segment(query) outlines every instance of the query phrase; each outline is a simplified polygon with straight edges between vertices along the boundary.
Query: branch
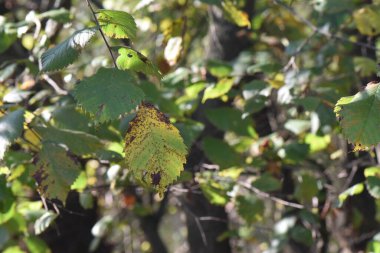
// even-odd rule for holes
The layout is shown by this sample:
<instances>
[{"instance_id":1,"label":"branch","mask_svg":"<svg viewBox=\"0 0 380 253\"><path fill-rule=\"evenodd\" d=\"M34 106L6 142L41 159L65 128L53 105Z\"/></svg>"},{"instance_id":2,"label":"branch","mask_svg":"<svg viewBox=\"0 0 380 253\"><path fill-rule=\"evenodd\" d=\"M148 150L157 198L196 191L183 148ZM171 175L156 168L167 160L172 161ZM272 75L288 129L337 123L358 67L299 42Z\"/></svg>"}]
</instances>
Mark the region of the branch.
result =
<instances>
[{"instance_id":1,"label":"branch","mask_svg":"<svg viewBox=\"0 0 380 253\"><path fill-rule=\"evenodd\" d=\"M299 209L304 209L304 206L300 204L284 200L277 197L272 196L268 193L262 191L255 187L251 186L251 185L244 182L238 182L238 184L247 189L255 193L256 193L257 196L263 198L267 198L277 203L287 206Z\"/></svg>"},{"instance_id":2,"label":"branch","mask_svg":"<svg viewBox=\"0 0 380 253\"><path fill-rule=\"evenodd\" d=\"M341 41L348 42L350 43L358 46L367 48L375 51L379 51L380 49L374 46L365 43L352 41L350 39L334 34L331 33L327 31L322 30L306 19L298 13L293 9L287 5L278 0L273 0L273 2L286 10L290 13L296 18L313 30L314 33L317 33L324 36L328 38L333 38Z\"/></svg>"},{"instance_id":3,"label":"branch","mask_svg":"<svg viewBox=\"0 0 380 253\"><path fill-rule=\"evenodd\" d=\"M92 13L96 24L106 45L111 56L114 64L115 68L117 68L116 60L113 54L110 46L107 41L105 36L101 28L95 12L90 2L92 0L86 0L87 4L90 9Z\"/></svg>"}]
</instances>

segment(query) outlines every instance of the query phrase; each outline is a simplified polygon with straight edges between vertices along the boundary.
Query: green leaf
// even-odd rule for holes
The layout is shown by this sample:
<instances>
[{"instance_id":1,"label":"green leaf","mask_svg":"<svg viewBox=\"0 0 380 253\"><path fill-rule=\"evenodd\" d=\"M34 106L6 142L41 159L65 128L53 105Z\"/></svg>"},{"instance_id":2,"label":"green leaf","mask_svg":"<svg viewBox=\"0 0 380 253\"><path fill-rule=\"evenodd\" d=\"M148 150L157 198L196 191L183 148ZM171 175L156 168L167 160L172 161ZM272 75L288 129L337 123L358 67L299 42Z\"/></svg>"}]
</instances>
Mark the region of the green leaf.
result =
<instances>
[{"instance_id":1,"label":"green leaf","mask_svg":"<svg viewBox=\"0 0 380 253\"><path fill-rule=\"evenodd\" d=\"M317 183L316 179L312 176L307 174L305 174L300 177L300 181L297 186L294 194L297 199L302 202L310 202L318 193L319 192Z\"/></svg>"},{"instance_id":2,"label":"green leaf","mask_svg":"<svg viewBox=\"0 0 380 253\"><path fill-rule=\"evenodd\" d=\"M77 155L83 155L90 154L94 153L103 147L103 146L99 139L92 135L83 132L65 129L60 129L53 127L43 127L37 126L33 128L42 137L43 141L53 142L57 144L63 144L68 147L70 151Z\"/></svg>"},{"instance_id":3,"label":"green leaf","mask_svg":"<svg viewBox=\"0 0 380 253\"><path fill-rule=\"evenodd\" d=\"M252 223L263 220L263 214L264 216L265 207L263 201L254 196L239 196L236 198L237 204L237 210L238 214L247 222Z\"/></svg>"},{"instance_id":4,"label":"green leaf","mask_svg":"<svg viewBox=\"0 0 380 253\"><path fill-rule=\"evenodd\" d=\"M47 11L36 16L40 19L49 18L57 22L63 23L67 23L70 22L71 18L70 15L70 11L66 9L62 8L59 9L55 9Z\"/></svg>"},{"instance_id":5,"label":"green leaf","mask_svg":"<svg viewBox=\"0 0 380 253\"><path fill-rule=\"evenodd\" d=\"M379 83L374 84L370 82L364 90L358 93L354 96L346 97L341 98L337 103L334 110L340 120L340 124L344 135L351 143L355 144L357 150L362 148L359 146L371 146L380 142L380 117L378 117L378 113L380 110L380 92Z\"/></svg>"},{"instance_id":6,"label":"green leaf","mask_svg":"<svg viewBox=\"0 0 380 253\"><path fill-rule=\"evenodd\" d=\"M8 33L4 31L2 30L4 29L0 29L0 53L2 53L6 51L17 39L17 34L15 33Z\"/></svg>"},{"instance_id":7,"label":"green leaf","mask_svg":"<svg viewBox=\"0 0 380 253\"><path fill-rule=\"evenodd\" d=\"M230 78L224 78L214 85L210 86L206 88L202 99L202 103L204 103L209 99L213 99L218 98L224 95L229 92L232 87L234 83L234 79Z\"/></svg>"},{"instance_id":8,"label":"green leaf","mask_svg":"<svg viewBox=\"0 0 380 253\"><path fill-rule=\"evenodd\" d=\"M50 49L43 53L41 57L41 71L46 72L59 70L73 63L78 57L81 51L91 39L95 35L96 29L94 28L86 28L76 32L70 37L53 48Z\"/></svg>"},{"instance_id":9,"label":"green leaf","mask_svg":"<svg viewBox=\"0 0 380 253\"><path fill-rule=\"evenodd\" d=\"M368 176L366 182L366 186L368 190L368 191L374 198L379 199L380 197L380 178L373 176Z\"/></svg>"},{"instance_id":10,"label":"green leaf","mask_svg":"<svg viewBox=\"0 0 380 253\"><path fill-rule=\"evenodd\" d=\"M211 137L206 137L203 141L203 149L208 159L210 159L213 163L217 164L223 169L229 168L240 164L241 163L239 154L237 154L233 148L223 141L222 140Z\"/></svg>"},{"instance_id":11,"label":"green leaf","mask_svg":"<svg viewBox=\"0 0 380 253\"><path fill-rule=\"evenodd\" d=\"M123 11L109 10L98 10L98 20L102 30L104 34L112 38L119 39L127 39L125 38L135 39L137 30L137 27L134 18L130 14Z\"/></svg>"},{"instance_id":12,"label":"green leaf","mask_svg":"<svg viewBox=\"0 0 380 253\"><path fill-rule=\"evenodd\" d=\"M356 184L347 189L343 192L339 194L338 199L338 206L341 207L345 201L349 196L353 196L362 193L364 189L364 185L363 183L359 183L357 184Z\"/></svg>"},{"instance_id":13,"label":"green leaf","mask_svg":"<svg viewBox=\"0 0 380 253\"><path fill-rule=\"evenodd\" d=\"M45 231L52 223L58 216L59 215L55 213L50 211L47 211L40 217L36 220L34 226L35 234L38 235Z\"/></svg>"},{"instance_id":14,"label":"green leaf","mask_svg":"<svg viewBox=\"0 0 380 253\"><path fill-rule=\"evenodd\" d=\"M353 62L355 67L355 71L359 73L361 77L369 77L372 75L376 74L379 70L379 68L377 64L374 60L371 59L366 57L354 57Z\"/></svg>"},{"instance_id":15,"label":"green leaf","mask_svg":"<svg viewBox=\"0 0 380 253\"><path fill-rule=\"evenodd\" d=\"M267 173L261 176L253 182L252 181L252 186L256 187L257 188L262 191L268 192L275 191L280 189L282 185L280 180L274 177Z\"/></svg>"},{"instance_id":16,"label":"green leaf","mask_svg":"<svg viewBox=\"0 0 380 253\"><path fill-rule=\"evenodd\" d=\"M380 6L369 5L367 6L362 8L354 12L353 16L357 27L360 33L364 35L374 36L380 33L380 28L378 25L380 22Z\"/></svg>"},{"instance_id":17,"label":"green leaf","mask_svg":"<svg viewBox=\"0 0 380 253\"><path fill-rule=\"evenodd\" d=\"M228 203L229 199L227 192L223 187L216 182L212 180L204 180L206 181L200 183L200 187L202 191L205 196L210 202L211 204L218 205L224 205Z\"/></svg>"},{"instance_id":18,"label":"green leaf","mask_svg":"<svg viewBox=\"0 0 380 253\"><path fill-rule=\"evenodd\" d=\"M220 78L228 76L232 71L233 69L229 64L219 61L213 60L209 60L207 63L207 68L210 73L214 76Z\"/></svg>"},{"instance_id":19,"label":"green leaf","mask_svg":"<svg viewBox=\"0 0 380 253\"><path fill-rule=\"evenodd\" d=\"M30 253L51 253L50 249L48 247L45 242L41 239L35 236L29 236L23 239Z\"/></svg>"},{"instance_id":20,"label":"green leaf","mask_svg":"<svg viewBox=\"0 0 380 253\"><path fill-rule=\"evenodd\" d=\"M187 149L177 128L172 125L167 117L153 106L149 104L143 104L139 109L135 118L131 121L125 138L126 142L125 149L125 154L126 164L136 179L141 182L153 187L161 194L165 191L167 186L172 183L180 174L183 169L183 165L186 161Z\"/></svg>"},{"instance_id":21,"label":"green leaf","mask_svg":"<svg viewBox=\"0 0 380 253\"><path fill-rule=\"evenodd\" d=\"M192 145L199 136L203 130L204 129L204 125L202 123L198 122L191 121L188 121L184 122L176 123L175 125L179 130L184 140L185 145L189 148L191 148Z\"/></svg>"},{"instance_id":22,"label":"green leaf","mask_svg":"<svg viewBox=\"0 0 380 253\"><path fill-rule=\"evenodd\" d=\"M226 131L230 131L234 132L239 135L257 137L257 135L253 127L253 123L252 119L248 117L244 119L242 118L242 114L239 110L229 107L221 107L219 108L206 110L205 113L208 120L214 125L220 129Z\"/></svg>"},{"instance_id":23,"label":"green leaf","mask_svg":"<svg viewBox=\"0 0 380 253\"><path fill-rule=\"evenodd\" d=\"M137 72L141 72L147 75L151 75L155 76L161 80L162 76L157 67L145 56L139 52L127 47L120 47L118 50L119 55L116 61L118 68L124 70L132 70Z\"/></svg>"},{"instance_id":24,"label":"green leaf","mask_svg":"<svg viewBox=\"0 0 380 253\"><path fill-rule=\"evenodd\" d=\"M79 175L81 166L63 147L50 142L44 143L38 157L38 161L33 176L38 184L40 193L46 197L52 199L56 198L65 203L66 198L71 186Z\"/></svg>"},{"instance_id":25,"label":"green leaf","mask_svg":"<svg viewBox=\"0 0 380 253\"><path fill-rule=\"evenodd\" d=\"M312 233L310 230L300 226L297 225L290 230L290 237L294 240L299 243L301 243L307 246L311 246L312 245L314 240L313 241Z\"/></svg>"},{"instance_id":26,"label":"green leaf","mask_svg":"<svg viewBox=\"0 0 380 253\"><path fill-rule=\"evenodd\" d=\"M7 183L5 177L6 176L0 175L0 224L2 224L6 222L11 219L14 215L16 210L16 204L15 199L12 193L11 188L7 186Z\"/></svg>"},{"instance_id":27,"label":"green leaf","mask_svg":"<svg viewBox=\"0 0 380 253\"><path fill-rule=\"evenodd\" d=\"M17 138L21 136L23 130L24 116L24 110L20 109L15 111L11 112L4 116L0 118L0 160L2 160L7 149Z\"/></svg>"},{"instance_id":28,"label":"green leaf","mask_svg":"<svg viewBox=\"0 0 380 253\"><path fill-rule=\"evenodd\" d=\"M121 115L128 113L139 105L144 97L144 93L137 85L136 80L130 72L111 68L100 68L96 74L91 77L85 79L77 85L74 91L74 95L79 104L83 107L83 109L93 115L101 122L117 119Z\"/></svg>"}]
</instances>

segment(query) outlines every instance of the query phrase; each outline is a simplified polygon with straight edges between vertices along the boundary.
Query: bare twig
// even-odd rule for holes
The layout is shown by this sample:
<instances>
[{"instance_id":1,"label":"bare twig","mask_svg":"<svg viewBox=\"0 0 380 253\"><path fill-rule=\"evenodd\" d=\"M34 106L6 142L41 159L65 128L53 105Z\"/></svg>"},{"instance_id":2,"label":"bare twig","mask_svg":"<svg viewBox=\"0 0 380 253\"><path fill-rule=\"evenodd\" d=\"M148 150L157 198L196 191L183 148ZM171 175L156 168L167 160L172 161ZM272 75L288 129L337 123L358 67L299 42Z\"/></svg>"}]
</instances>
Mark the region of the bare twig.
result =
<instances>
[{"instance_id":1,"label":"bare twig","mask_svg":"<svg viewBox=\"0 0 380 253\"><path fill-rule=\"evenodd\" d=\"M47 75L45 74L43 74L42 77L55 91L58 95L66 95L69 93L65 90L64 90L61 88L59 86L56 82Z\"/></svg>"},{"instance_id":2,"label":"bare twig","mask_svg":"<svg viewBox=\"0 0 380 253\"><path fill-rule=\"evenodd\" d=\"M350 43L358 46L367 48L376 51L380 50L380 49L376 47L366 43L352 41L349 39L345 37L340 36L321 29L316 26L308 20L295 11L294 9L280 1L281 0L273 0L274 3L280 6L286 10L290 13L296 18L313 30L314 33L317 33L324 36L328 38L331 38Z\"/></svg>"},{"instance_id":3,"label":"bare twig","mask_svg":"<svg viewBox=\"0 0 380 253\"><path fill-rule=\"evenodd\" d=\"M238 182L238 184L247 189L255 193L258 197L266 199L269 199L277 203L287 206L299 209L304 209L304 206L300 204L292 202L287 201L271 195L268 193L262 191L255 187L254 187L247 183L243 182Z\"/></svg>"},{"instance_id":4,"label":"bare twig","mask_svg":"<svg viewBox=\"0 0 380 253\"><path fill-rule=\"evenodd\" d=\"M116 60L113 54L110 46L107 41L105 36L100 26L99 22L97 18L96 13L93 8L90 1L92 0L86 0L87 4L90 9L92 13L96 24L106 45L111 56L114 64L115 68L117 68Z\"/></svg>"}]
</instances>

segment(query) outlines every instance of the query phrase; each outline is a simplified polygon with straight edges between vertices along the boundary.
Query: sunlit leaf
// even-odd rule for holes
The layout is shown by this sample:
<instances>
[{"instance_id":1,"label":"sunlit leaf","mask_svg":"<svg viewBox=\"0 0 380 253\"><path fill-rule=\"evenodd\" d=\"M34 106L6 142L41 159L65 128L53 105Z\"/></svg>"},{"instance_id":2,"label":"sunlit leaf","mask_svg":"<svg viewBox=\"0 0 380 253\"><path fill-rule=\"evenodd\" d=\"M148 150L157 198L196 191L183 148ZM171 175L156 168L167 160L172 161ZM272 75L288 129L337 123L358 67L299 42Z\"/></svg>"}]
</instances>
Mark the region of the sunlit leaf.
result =
<instances>
[{"instance_id":1,"label":"sunlit leaf","mask_svg":"<svg viewBox=\"0 0 380 253\"><path fill-rule=\"evenodd\" d=\"M357 146L371 146L380 142L380 117L378 117L378 113L380 110L380 92L379 83L370 83L364 90L353 96L341 98L337 103L334 110L340 120L340 124L344 135L349 141Z\"/></svg>"},{"instance_id":2,"label":"sunlit leaf","mask_svg":"<svg viewBox=\"0 0 380 253\"><path fill-rule=\"evenodd\" d=\"M209 99L213 99L218 98L224 95L229 92L232 87L234 83L234 79L228 78L224 78L214 85L207 87L205 91L202 99L202 103L204 103Z\"/></svg>"},{"instance_id":3,"label":"sunlit leaf","mask_svg":"<svg viewBox=\"0 0 380 253\"><path fill-rule=\"evenodd\" d=\"M147 75L152 75L161 78L162 76L157 67L145 56L139 52L127 47L121 47L118 51L119 55L116 61L118 68L122 69L123 70L132 70L137 72L141 72Z\"/></svg>"},{"instance_id":4,"label":"sunlit leaf","mask_svg":"<svg viewBox=\"0 0 380 253\"><path fill-rule=\"evenodd\" d=\"M92 114L95 118L101 122L117 119L121 115L128 113L139 105L144 97L143 91L137 86L137 82L131 72L118 70L116 69L100 68L96 74L90 77L85 79L78 84L77 85L74 91L74 95L78 102L83 108L86 111Z\"/></svg>"},{"instance_id":5,"label":"sunlit leaf","mask_svg":"<svg viewBox=\"0 0 380 253\"><path fill-rule=\"evenodd\" d=\"M345 201L349 196L353 196L362 193L364 189L364 185L363 183L359 183L357 184L356 184L347 189L343 192L339 194L338 198L339 202L338 201L338 206L341 207Z\"/></svg>"},{"instance_id":6,"label":"sunlit leaf","mask_svg":"<svg viewBox=\"0 0 380 253\"><path fill-rule=\"evenodd\" d=\"M34 226L35 234L38 235L45 231L53 222L58 216L56 213L49 211L47 212L46 212L40 217L36 220Z\"/></svg>"},{"instance_id":7,"label":"sunlit leaf","mask_svg":"<svg viewBox=\"0 0 380 253\"><path fill-rule=\"evenodd\" d=\"M20 109L15 111L11 112L4 116L0 118L0 160L3 159L5 153L7 149L11 144L14 141L22 134L24 119L24 110Z\"/></svg>"},{"instance_id":8,"label":"sunlit leaf","mask_svg":"<svg viewBox=\"0 0 380 253\"><path fill-rule=\"evenodd\" d=\"M226 0L222 2L223 11L224 11L226 18L230 20L238 26L243 27L250 27L251 25L248 15L248 14L238 9L235 4L231 1L230 0Z\"/></svg>"},{"instance_id":9,"label":"sunlit leaf","mask_svg":"<svg viewBox=\"0 0 380 253\"><path fill-rule=\"evenodd\" d=\"M48 50L42 54L41 59L41 71L46 72L59 70L73 63L78 57L81 51L91 39L94 35L97 29L91 28L86 28L76 32L70 37L56 46Z\"/></svg>"},{"instance_id":10,"label":"sunlit leaf","mask_svg":"<svg viewBox=\"0 0 380 253\"><path fill-rule=\"evenodd\" d=\"M133 39L136 37L137 27L133 17L130 14L123 11L111 10L98 10L98 20L102 30L109 37L118 39L127 38Z\"/></svg>"},{"instance_id":11,"label":"sunlit leaf","mask_svg":"<svg viewBox=\"0 0 380 253\"><path fill-rule=\"evenodd\" d=\"M143 104L139 109L135 118L131 121L125 138L126 142L125 149L125 157L127 168L129 168L136 179L151 186L156 189L159 193L163 193L168 185L174 182L180 174L183 169L183 165L186 161L187 149L178 130L173 126L165 115L149 104Z\"/></svg>"}]
</instances>

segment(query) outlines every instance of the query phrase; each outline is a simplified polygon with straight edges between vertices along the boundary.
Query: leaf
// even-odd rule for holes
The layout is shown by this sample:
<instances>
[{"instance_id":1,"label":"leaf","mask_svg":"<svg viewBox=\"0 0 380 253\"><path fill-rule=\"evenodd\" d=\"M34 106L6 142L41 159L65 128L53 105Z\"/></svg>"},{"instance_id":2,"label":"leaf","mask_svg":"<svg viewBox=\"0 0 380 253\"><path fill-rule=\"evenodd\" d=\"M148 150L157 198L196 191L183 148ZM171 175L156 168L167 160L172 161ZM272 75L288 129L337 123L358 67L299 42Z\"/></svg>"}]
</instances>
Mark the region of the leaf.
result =
<instances>
[{"instance_id":1,"label":"leaf","mask_svg":"<svg viewBox=\"0 0 380 253\"><path fill-rule=\"evenodd\" d=\"M134 18L130 14L123 11L111 10L106 10L98 10L98 20L102 30L104 34L112 38L119 39L127 39L125 38L135 39L137 30L137 27Z\"/></svg>"},{"instance_id":2,"label":"leaf","mask_svg":"<svg viewBox=\"0 0 380 253\"><path fill-rule=\"evenodd\" d=\"M17 34L15 33L8 33L4 31L2 30L4 29L0 29L0 53L2 53L6 51L17 39Z\"/></svg>"},{"instance_id":3,"label":"leaf","mask_svg":"<svg viewBox=\"0 0 380 253\"><path fill-rule=\"evenodd\" d=\"M233 108L227 107L221 107L219 108L206 110L205 113L208 120L214 125L220 129L226 131L230 131L234 132L239 135L247 136L256 137L257 135L253 127L253 123L252 119L248 117L242 120L242 113L238 110Z\"/></svg>"},{"instance_id":4,"label":"leaf","mask_svg":"<svg viewBox=\"0 0 380 253\"><path fill-rule=\"evenodd\" d=\"M137 81L130 72L112 68L100 68L96 74L80 82L75 88L74 95L79 104L88 112L93 115L101 122L117 119L119 116L129 112L137 107L141 102L144 97L144 93L137 85Z\"/></svg>"},{"instance_id":5,"label":"leaf","mask_svg":"<svg viewBox=\"0 0 380 253\"><path fill-rule=\"evenodd\" d=\"M157 67L145 56L139 52L127 47L120 47L118 50L119 55L116 61L118 68L124 70L132 70L137 72L141 72L147 75L151 75L155 76L161 80L162 76Z\"/></svg>"},{"instance_id":6,"label":"leaf","mask_svg":"<svg viewBox=\"0 0 380 253\"><path fill-rule=\"evenodd\" d=\"M205 91L202 99L202 103L204 103L209 99L213 99L218 98L224 95L229 92L232 87L234 83L234 79L228 78L222 78L217 84L207 87Z\"/></svg>"},{"instance_id":7,"label":"leaf","mask_svg":"<svg viewBox=\"0 0 380 253\"><path fill-rule=\"evenodd\" d=\"M23 130L24 116L24 109L20 109L15 111L11 112L4 116L0 118L0 160L2 160L7 149L12 143L14 141L20 136L21 136Z\"/></svg>"},{"instance_id":8,"label":"leaf","mask_svg":"<svg viewBox=\"0 0 380 253\"><path fill-rule=\"evenodd\" d=\"M53 127L43 127L37 126L33 128L41 136L44 141L54 142L57 144L63 144L68 147L70 151L77 155L83 155L90 154L94 153L103 147L103 146L99 139L96 137L87 133L83 132L65 129L60 129Z\"/></svg>"},{"instance_id":9,"label":"leaf","mask_svg":"<svg viewBox=\"0 0 380 253\"><path fill-rule=\"evenodd\" d=\"M364 185L363 183L360 183L356 184L347 189L343 192L339 194L338 199L338 207L342 207L342 206L346 199L350 196L353 196L362 193L364 189Z\"/></svg>"},{"instance_id":10,"label":"leaf","mask_svg":"<svg viewBox=\"0 0 380 253\"><path fill-rule=\"evenodd\" d=\"M220 78L226 77L226 76L230 75L233 70L233 68L227 63L219 61L213 60L209 60L207 63L207 68L210 73L214 76Z\"/></svg>"},{"instance_id":11,"label":"leaf","mask_svg":"<svg viewBox=\"0 0 380 253\"><path fill-rule=\"evenodd\" d=\"M229 168L241 164L239 154L237 154L233 148L223 141L212 137L206 137L203 141L203 149L208 159L209 159L214 163L219 165L223 169Z\"/></svg>"},{"instance_id":12,"label":"leaf","mask_svg":"<svg viewBox=\"0 0 380 253\"><path fill-rule=\"evenodd\" d=\"M240 10L239 10L233 2L228 0L226 0L222 2L222 4L223 10L226 17L228 19L238 26L241 27L250 27L251 25L249 18L247 13Z\"/></svg>"},{"instance_id":13,"label":"leaf","mask_svg":"<svg viewBox=\"0 0 380 253\"><path fill-rule=\"evenodd\" d=\"M301 243L307 246L311 246L313 243L313 239L312 232L308 229L305 228L298 225L297 225L290 230L290 237L296 241L296 242Z\"/></svg>"},{"instance_id":14,"label":"leaf","mask_svg":"<svg viewBox=\"0 0 380 253\"><path fill-rule=\"evenodd\" d=\"M249 223L253 223L262 220L263 218L264 213L265 209L263 201L254 196L239 196L236 198L237 204L237 211L240 216L247 222Z\"/></svg>"},{"instance_id":15,"label":"leaf","mask_svg":"<svg viewBox=\"0 0 380 253\"><path fill-rule=\"evenodd\" d=\"M203 183L199 185L201 189L206 198L210 201L211 204L216 205L222 205L222 206L228 203L229 199L229 198L225 190L224 189L220 189L212 185L210 185L207 183Z\"/></svg>"},{"instance_id":16,"label":"leaf","mask_svg":"<svg viewBox=\"0 0 380 253\"><path fill-rule=\"evenodd\" d=\"M355 67L355 71L359 73L361 77L370 77L370 76L375 74L378 72L379 68L376 62L373 60L369 58L365 57L354 57L353 62Z\"/></svg>"},{"instance_id":17,"label":"leaf","mask_svg":"<svg viewBox=\"0 0 380 253\"><path fill-rule=\"evenodd\" d=\"M45 231L52 223L58 216L59 215L53 212L49 211L47 212L46 212L40 217L36 220L34 226L35 234L38 235Z\"/></svg>"},{"instance_id":18,"label":"leaf","mask_svg":"<svg viewBox=\"0 0 380 253\"><path fill-rule=\"evenodd\" d=\"M353 16L357 27L360 33L364 35L374 36L380 33L380 28L378 25L380 22L380 8L373 5L369 5L367 6L362 8L354 12Z\"/></svg>"},{"instance_id":19,"label":"leaf","mask_svg":"<svg viewBox=\"0 0 380 253\"><path fill-rule=\"evenodd\" d=\"M126 142L125 149L125 157L127 166L138 181L144 182L153 187L161 194L165 191L166 187L174 181L180 174L183 169L183 165L186 161L187 149L177 128L172 125L167 117L153 106L149 104L143 104L139 109L135 118L131 121L125 138Z\"/></svg>"},{"instance_id":20,"label":"leaf","mask_svg":"<svg viewBox=\"0 0 380 253\"><path fill-rule=\"evenodd\" d=\"M282 185L280 180L274 177L267 173L261 176L253 182L252 181L252 186L259 189L259 190L267 192L275 191L281 189L281 187Z\"/></svg>"},{"instance_id":21,"label":"leaf","mask_svg":"<svg viewBox=\"0 0 380 253\"><path fill-rule=\"evenodd\" d=\"M29 236L23 239L30 253L51 253L50 249L48 247L45 242L41 239L35 236Z\"/></svg>"},{"instance_id":22,"label":"leaf","mask_svg":"<svg viewBox=\"0 0 380 253\"><path fill-rule=\"evenodd\" d=\"M78 57L81 51L91 39L95 35L96 29L94 28L86 28L76 32L70 37L53 48L49 49L41 55L41 71L46 72L59 70L73 63Z\"/></svg>"},{"instance_id":23,"label":"leaf","mask_svg":"<svg viewBox=\"0 0 380 253\"><path fill-rule=\"evenodd\" d=\"M345 97L341 98L337 103L334 110L337 116L340 120L340 124L344 135L351 143L355 144L357 149L362 149L361 146L371 146L380 142L380 117L378 117L378 113L380 110L380 92L379 83L369 83L364 91L359 92L355 96Z\"/></svg>"},{"instance_id":24,"label":"leaf","mask_svg":"<svg viewBox=\"0 0 380 253\"><path fill-rule=\"evenodd\" d=\"M50 142L44 142L38 157L38 161L33 176L38 184L38 188L41 194L50 199L58 199L62 202L65 203L66 198L71 186L75 181L79 175L80 171L80 166L79 162L75 161L71 155L61 146Z\"/></svg>"},{"instance_id":25,"label":"leaf","mask_svg":"<svg viewBox=\"0 0 380 253\"><path fill-rule=\"evenodd\" d=\"M300 177L300 181L297 186L294 194L297 199L302 202L310 202L318 193L319 192L317 183L316 179L312 176L307 174L305 174Z\"/></svg>"}]
</instances>

